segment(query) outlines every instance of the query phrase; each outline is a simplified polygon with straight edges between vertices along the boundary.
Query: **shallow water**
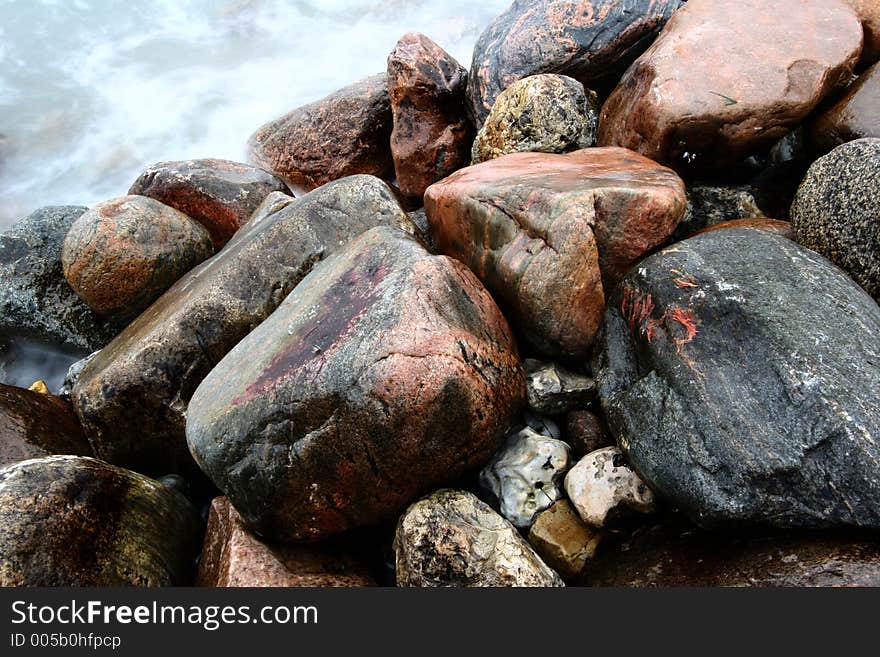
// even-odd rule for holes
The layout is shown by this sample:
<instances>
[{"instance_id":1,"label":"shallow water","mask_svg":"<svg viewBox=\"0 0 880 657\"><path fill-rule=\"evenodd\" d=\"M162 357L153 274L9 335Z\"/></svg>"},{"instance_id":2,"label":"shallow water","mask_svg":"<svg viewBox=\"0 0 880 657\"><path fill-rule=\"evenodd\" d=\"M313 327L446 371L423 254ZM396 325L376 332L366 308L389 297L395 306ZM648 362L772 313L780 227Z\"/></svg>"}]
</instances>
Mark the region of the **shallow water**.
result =
<instances>
[{"instance_id":1,"label":"shallow water","mask_svg":"<svg viewBox=\"0 0 880 657\"><path fill-rule=\"evenodd\" d=\"M157 161L209 157L242 160L247 137L265 121L368 75L384 70L386 57L401 34L414 30L425 32L469 68L471 49L481 31L511 0L302 0L154 0L134 3L123 0L0 0L0 230L40 206L55 204L91 204L124 194L142 168Z\"/></svg>"}]
</instances>

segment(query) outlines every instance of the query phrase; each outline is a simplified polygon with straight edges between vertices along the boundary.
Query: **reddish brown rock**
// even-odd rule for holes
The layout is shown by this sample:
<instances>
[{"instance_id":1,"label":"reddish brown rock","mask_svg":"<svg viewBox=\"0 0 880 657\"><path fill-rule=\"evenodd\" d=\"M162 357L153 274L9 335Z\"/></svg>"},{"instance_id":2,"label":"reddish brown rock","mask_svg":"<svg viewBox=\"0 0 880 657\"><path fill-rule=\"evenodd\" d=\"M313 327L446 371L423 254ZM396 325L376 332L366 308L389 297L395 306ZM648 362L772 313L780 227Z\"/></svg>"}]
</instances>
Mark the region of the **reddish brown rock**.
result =
<instances>
[{"instance_id":1,"label":"reddish brown rock","mask_svg":"<svg viewBox=\"0 0 880 657\"><path fill-rule=\"evenodd\" d=\"M281 179L259 168L226 160L205 159L176 162L159 162L142 173L129 190L129 194L150 197L178 210L198 222L209 231L216 249L221 249L237 230L248 221L252 214L271 192L288 192L287 187Z\"/></svg>"},{"instance_id":2,"label":"reddish brown rock","mask_svg":"<svg viewBox=\"0 0 880 657\"><path fill-rule=\"evenodd\" d=\"M336 179L355 174L370 174L387 180L393 176L394 168L389 142L392 130L392 117L386 75L380 74L366 79L342 89L316 102L296 109L284 116L262 126L249 140L249 157L255 164L278 175L295 191L308 191Z\"/></svg>"},{"instance_id":3,"label":"reddish brown rock","mask_svg":"<svg viewBox=\"0 0 880 657\"><path fill-rule=\"evenodd\" d=\"M789 239L793 239L793 234L790 222L763 217L747 218L736 220L732 220L709 226L695 233L696 236L703 233L732 228L754 228L763 230L780 235Z\"/></svg>"},{"instance_id":4,"label":"reddish brown rock","mask_svg":"<svg viewBox=\"0 0 880 657\"><path fill-rule=\"evenodd\" d=\"M821 114L810 125L808 131L809 140L818 153L823 154L844 143L867 137L880 138L880 64L875 64L862 75L839 101Z\"/></svg>"},{"instance_id":5,"label":"reddish brown rock","mask_svg":"<svg viewBox=\"0 0 880 657\"><path fill-rule=\"evenodd\" d=\"M612 446L614 442L607 429L603 420L590 410L576 410L568 413L566 419L566 426L565 441L571 446L573 457L579 458L604 447Z\"/></svg>"},{"instance_id":6,"label":"reddish brown rock","mask_svg":"<svg viewBox=\"0 0 880 657\"><path fill-rule=\"evenodd\" d=\"M864 31L864 43L862 55L862 62L868 64L880 61L880 4L875 0L845 0L855 10L862 22Z\"/></svg>"},{"instance_id":7,"label":"reddish brown rock","mask_svg":"<svg viewBox=\"0 0 880 657\"><path fill-rule=\"evenodd\" d=\"M198 465L231 500L248 525L267 537L280 540L317 540L350 528L392 519L417 496L488 460L524 402L524 374L510 330L490 295L461 263L443 256L431 256L416 240L398 229L383 227L370 230L316 267L276 310L217 365L194 393L187 412L186 433L189 447Z\"/></svg>"},{"instance_id":8,"label":"reddish brown rock","mask_svg":"<svg viewBox=\"0 0 880 657\"><path fill-rule=\"evenodd\" d=\"M227 498L219 497L212 500L196 585L215 587L353 587L374 586L375 582L367 570L351 556L335 549L271 543L263 541L250 532Z\"/></svg>"},{"instance_id":9,"label":"reddish brown rock","mask_svg":"<svg viewBox=\"0 0 880 657\"><path fill-rule=\"evenodd\" d=\"M629 147L652 159L680 168L721 168L771 145L802 122L829 93L848 81L861 51L861 25L852 10L841 0L780 0L770 3L763 0L690 0L669 22L656 42L631 66L603 108L600 124L599 144Z\"/></svg>"},{"instance_id":10,"label":"reddish brown rock","mask_svg":"<svg viewBox=\"0 0 880 657\"><path fill-rule=\"evenodd\" d=\"M182 213L153 199L141 196L127 196L99 204L78 218L71 227L64 242L61 256L64 275L71 287L95 313L123 322L134 318L144 310L179 278L213 253L210 236L202 226Z\"/></svg>"},{"instance_id":11,"label":"reddish brown rock","mask_svg":"<svg viewBox=\"0 0 880 657\"><path fill-rule=\"evenodd\" d=\"M393 119L391 146L398 186L405 196L421 198L427 187L468 163L472 131L466 116L465 94L467 83L467 71L451 56L425 35L417 33L408 33L400 39L388 59L388 83Z\"/></svg>"},{"instance_id":12,"label":"reddish brown rock","mask_svg":"<svg viewBox=\"0 0 880 657\"><path fill-rule=\"evenodd\" d=\"M622 71L647 47L669 18L683 3L679 0L592 0L586 1L564 0L516 0L509 9L498 17L479 38L474 50L468 93L472 112L478 127L482 124L500 93L517 80L540 73L560 73L576 79L587 86L615 81Z\"/></svg>"},{"instance_id":13,"label":"reddish brown rock","mask_svg":"<svg viewBox=\"0 0 880 657\"><path fill-rule=\"evenodd\" d=\"M0 383L0 467L19 461L47 456L53 454L91 455L91 451L79 422L70 406L57 397Z\"/></svg>"},{"instance_id":14,"label":"reddish brown rock","mask_svg":"<svg viewBox=\"0 0 880 657\"><path fill-rule=\"evenodd\" d=\"M428 188L424 203L439 250L466 263L504 306L525 340L543 355L581 357L589 353L604 310L604 296L631 265L667 239L686 210L685 186L675 173L628 150L594 148L567 154L517 153L469 167Z\"/></svg>"}]
</instances>

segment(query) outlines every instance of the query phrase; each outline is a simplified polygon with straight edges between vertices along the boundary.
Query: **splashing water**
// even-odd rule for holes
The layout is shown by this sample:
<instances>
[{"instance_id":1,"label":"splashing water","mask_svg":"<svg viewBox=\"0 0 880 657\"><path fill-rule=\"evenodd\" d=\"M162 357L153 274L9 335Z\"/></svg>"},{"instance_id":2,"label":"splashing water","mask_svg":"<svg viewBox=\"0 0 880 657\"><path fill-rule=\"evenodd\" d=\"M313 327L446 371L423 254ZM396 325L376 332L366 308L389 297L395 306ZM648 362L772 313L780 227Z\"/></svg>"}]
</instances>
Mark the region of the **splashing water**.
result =
<instances>
[{"instance_id":1,"label":"splashing water","mask_svg":"<svg viewBox=\"0 0 880 657\"><path fill-rule=\"evenodd\" d=\"M142 168L160 160L212 157L242 160L248 136L266 121L385 68L386 57L403 32L423 31L469 68L471 50L480 32L511 0L323 0L154 0L145 4L121 0L0 0L0 199L0 231L38 207L55 204L91 204L124 194Z\"/></svg>"}]
</instances>

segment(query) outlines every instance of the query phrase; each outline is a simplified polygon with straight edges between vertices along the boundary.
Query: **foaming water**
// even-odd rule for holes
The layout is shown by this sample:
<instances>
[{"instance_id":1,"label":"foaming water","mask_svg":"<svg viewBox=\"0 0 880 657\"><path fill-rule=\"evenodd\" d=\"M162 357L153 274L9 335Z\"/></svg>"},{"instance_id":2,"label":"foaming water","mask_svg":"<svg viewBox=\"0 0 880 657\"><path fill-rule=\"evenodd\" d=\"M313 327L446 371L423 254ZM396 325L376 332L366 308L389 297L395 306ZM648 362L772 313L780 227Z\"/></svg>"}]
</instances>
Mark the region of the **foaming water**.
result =
<instances>
[{"instance_id":1,"label":"foaming water","mask_svg":"<svg viewBox=\"0 0 880 657\"><path fill-rule=\"evenodd\" d=\"M40 206L55 204L91 204L124 194L142 168L157 161L209 157L242 160L247 137L264 122L384 68L387 55L403 32L423 31L469 68L472 47L482 30L511 0L311 0L152 0L148 4L119 0L0 0L0 199L0 230Z\"/></svg>"}]
</instances>

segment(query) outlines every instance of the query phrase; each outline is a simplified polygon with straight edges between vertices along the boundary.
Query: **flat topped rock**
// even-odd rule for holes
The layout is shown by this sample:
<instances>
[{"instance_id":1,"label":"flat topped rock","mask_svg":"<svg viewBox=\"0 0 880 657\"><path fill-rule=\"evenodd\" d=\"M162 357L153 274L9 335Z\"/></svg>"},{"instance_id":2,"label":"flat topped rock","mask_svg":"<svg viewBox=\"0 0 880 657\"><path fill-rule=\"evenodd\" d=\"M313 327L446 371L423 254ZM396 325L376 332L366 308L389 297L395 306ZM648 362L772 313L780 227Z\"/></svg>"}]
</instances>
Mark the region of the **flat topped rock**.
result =
<instances>
[{"instance_id":1,"label":"flat topped rock","mask_svg":"<svg viewBox=\"0 0 880 657\"><path fill-rule=\"evenodd\" d=\"M686 210L685 186L674 172L630 151L615 148L581 150L565 155L537 153L515 153L461 170L426 190L425 205L433 235L441 251L463 261L475 272L507 311L526 342L546 356L582 356L587 354L598 330L606 291L610 291L631 265L667 239Z\"/></svg>"},{"instance_id":2,"label":"flat topped rock","mask_svg":"<svg viewBox=\"0 0 880 657\"><path fill-rule=\"evenodd\" d=\"M629 147L655 160L679 168L720 168L735 162L771 145L803 121L830 92L847 82L861 53L862 27L852 9L841 0L690 0L672 17L654 44L630 67L602 109L599 144Z\"/></svg>"}]
</instances>

